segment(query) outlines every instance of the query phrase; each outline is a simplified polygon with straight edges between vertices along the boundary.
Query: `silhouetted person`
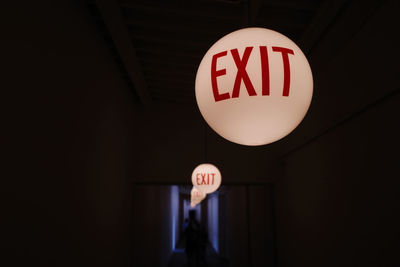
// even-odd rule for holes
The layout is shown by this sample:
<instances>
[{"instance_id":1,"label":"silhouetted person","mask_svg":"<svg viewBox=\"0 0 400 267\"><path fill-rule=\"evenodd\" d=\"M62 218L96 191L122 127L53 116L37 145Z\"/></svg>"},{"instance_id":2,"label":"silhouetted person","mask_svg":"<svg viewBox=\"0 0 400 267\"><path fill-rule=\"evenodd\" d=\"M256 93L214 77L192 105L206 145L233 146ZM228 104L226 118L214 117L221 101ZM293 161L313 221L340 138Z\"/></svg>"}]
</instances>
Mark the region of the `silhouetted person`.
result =
<instances>
[{"instance_id":1,"label":"silhouetted person","mask_svg":"<svg viewBox=\"0 0 400 267\"><path fill-rule=\"evenodd\" d=\"M208 233L207 228L203 225L202 227L201 225L200 234L199 251L199 258L202 263L206 263L206 252L209 240L208 239Z\"/></svg>"},{"instance_id":2,"label":"silhouetted person","mask_svg":"<svg viewBox=\"0 0 400 267\"><path fill-rule=\"evenodd\" d=\"M185 231L184 230L184 235L186 239L186 244L185 251L187 255L188 266L198 266L199 260L199 254L201 238L200 228L199 224L196 220L195 218L196 214L196 210L190 210L189 213L189 218L188 225Z\"/></svg>"},{"instance_id":3,"label":"silhouetted person","mask_svg":"<svg viewBox=\"0 0 400 267\"><path fill-rule=\"evenodd\" d=\"M184 221L183 225L182 226L182 233L184 233L186 229L187 228L189 223L189 219L187 217Z\"/></svg>"}]
</instances>

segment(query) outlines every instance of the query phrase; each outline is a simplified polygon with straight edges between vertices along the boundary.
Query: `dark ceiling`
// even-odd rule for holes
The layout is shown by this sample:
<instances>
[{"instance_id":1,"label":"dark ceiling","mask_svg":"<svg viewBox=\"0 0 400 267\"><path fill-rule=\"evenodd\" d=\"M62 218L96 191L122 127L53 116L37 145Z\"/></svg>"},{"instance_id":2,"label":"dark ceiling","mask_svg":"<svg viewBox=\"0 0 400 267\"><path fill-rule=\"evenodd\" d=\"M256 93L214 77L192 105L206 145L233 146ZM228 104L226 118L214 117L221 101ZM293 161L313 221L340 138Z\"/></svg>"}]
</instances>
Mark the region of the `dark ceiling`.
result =
<instances>
[{"instance_id":1,"label":"dark ceiling","mask_svg":"<svg viewBox=\"0 0 400 267\"><path fill-rule=\"evenodd\" d=\"M120 63L122 72L131 84L143 103L147 103L156 100L184 103L194 103L194 84L197 68L204 54L217 40L229 33L242 28L255 26L272 29L282 33L297 43L307 53L329 25L345 5L346 1L338 1L304 0L300 1L288 0L281 1L233 0L165 1L134 1L130 0L112 1L99 1L90 2L93 8L97 8L99 25L104 25L105 37L112 41L112 48L117 54L116 60ZM310 33L314 34L311 41L305 42L310 37ZM322 24L315 28L316 21Z\"/></svg>"}]
</instances>

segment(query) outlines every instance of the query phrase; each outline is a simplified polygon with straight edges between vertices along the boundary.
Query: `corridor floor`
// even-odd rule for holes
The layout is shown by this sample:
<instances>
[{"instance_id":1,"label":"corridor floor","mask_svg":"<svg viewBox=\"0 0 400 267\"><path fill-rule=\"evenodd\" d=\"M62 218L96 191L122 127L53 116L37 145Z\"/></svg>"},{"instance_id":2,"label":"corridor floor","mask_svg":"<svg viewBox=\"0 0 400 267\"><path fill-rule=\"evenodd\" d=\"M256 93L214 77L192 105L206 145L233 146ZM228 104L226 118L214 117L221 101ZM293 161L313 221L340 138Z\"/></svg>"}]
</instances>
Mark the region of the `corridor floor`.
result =
<instances>
[{"instance_id":1,"label":"corridor floor","mask_svg":"<svg viewBox=\"0 0 400 267\"><path fill-rule=\"evenodd\" d=\"M228 265L227 261L218 256L218 255L212 247L211 244L209 244L206 251L205 261L201 261L196 265L193 263L192 265L188 265L187 257L185 251L184 253L184 248L177 248L172 255L168 264L168 267L228 267Z\"/></svg>"}]
</instances>

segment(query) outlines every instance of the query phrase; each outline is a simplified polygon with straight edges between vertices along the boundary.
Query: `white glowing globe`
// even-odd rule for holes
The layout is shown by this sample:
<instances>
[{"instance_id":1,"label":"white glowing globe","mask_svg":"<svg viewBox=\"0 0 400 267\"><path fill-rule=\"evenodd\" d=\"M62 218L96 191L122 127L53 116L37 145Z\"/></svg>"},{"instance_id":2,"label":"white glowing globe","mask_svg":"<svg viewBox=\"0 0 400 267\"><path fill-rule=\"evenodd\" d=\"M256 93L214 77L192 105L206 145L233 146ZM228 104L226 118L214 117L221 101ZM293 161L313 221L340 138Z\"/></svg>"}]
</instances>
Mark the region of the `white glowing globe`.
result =
<instances>
[{"instance_id":1,"label":"white glowing globe","mask_svg":"<svg viewBox=\"0 0 400 267\"><path fill-rule=\"evenodd\" d=\"M192 183L195 188L200 191L207 194L211 193L217 190L219 187L221 183L221 174L217 167L211 164L201 164L195 168L192 174Z\"/></svg>"},{"instance_id":2,"label":"white glowing globe","mask_svg":"<svg viewBox=\"0 0 400 267\"><path fill-rule=\"evenodd\" d=\"M203 192L194 187L193 187L191 191L191 206L193 207L201 202L206 197L206 193Z\"/></svg>"},{"instance_id":3,"label":"white glowing globe","mask_svg":"<svg viewBox=\"0 0 400 267\"><path fill-rule=\"evenodd\" d=\"M312 73L308 61L298 46L287 37L275 31L262 28L247 28L230 33L219 40L207 51L200 64L196 76L195 87L196 99L200 112L211 128L224 138L235 143L252 146L268 144L283 138L294 130L303 119L310 105L313 92L313 82Z\"/></svg>"}]
</instances>

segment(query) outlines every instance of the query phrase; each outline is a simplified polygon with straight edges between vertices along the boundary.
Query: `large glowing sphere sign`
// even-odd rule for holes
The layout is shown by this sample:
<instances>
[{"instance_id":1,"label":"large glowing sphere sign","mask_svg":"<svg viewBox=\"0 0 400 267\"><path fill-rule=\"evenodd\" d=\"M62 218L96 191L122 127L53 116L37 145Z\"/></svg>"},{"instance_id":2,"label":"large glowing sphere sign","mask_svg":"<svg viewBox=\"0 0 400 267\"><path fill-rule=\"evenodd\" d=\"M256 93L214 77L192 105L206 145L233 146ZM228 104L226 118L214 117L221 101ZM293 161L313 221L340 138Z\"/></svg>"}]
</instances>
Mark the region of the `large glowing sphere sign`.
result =
<instances>
[{"instance_id":1,"label":"large glowing sphere sign","mask_svg":"<svg viewBox=\"0 0 400 267\"><path fill-rule=\"evenodd\" d=\"M313 91L313 82L312 73L308 61L298 46L286 36L272 30L261 28L246 28L228 34L215 43L204 56L199 66L196 77L195 86L196 100L202 115L211 128L227 140L240 144L252 146L268 144L284 137L294 130L304 117L310 105Z\"/></svg>"},{"instance_id":2,"label":"large glowing sphere sign","mask_svg":"<svg viewBox=\"0 0 400 267\"><path fill-rule=\"evenodd\" d=\"M192 174L192 183L195 188L204 193L208 194L213 192L217 190L219 187L221 183L221 174L217 167L211 164L201 164L195 168Z\"/></svg>"}]
</instances>

